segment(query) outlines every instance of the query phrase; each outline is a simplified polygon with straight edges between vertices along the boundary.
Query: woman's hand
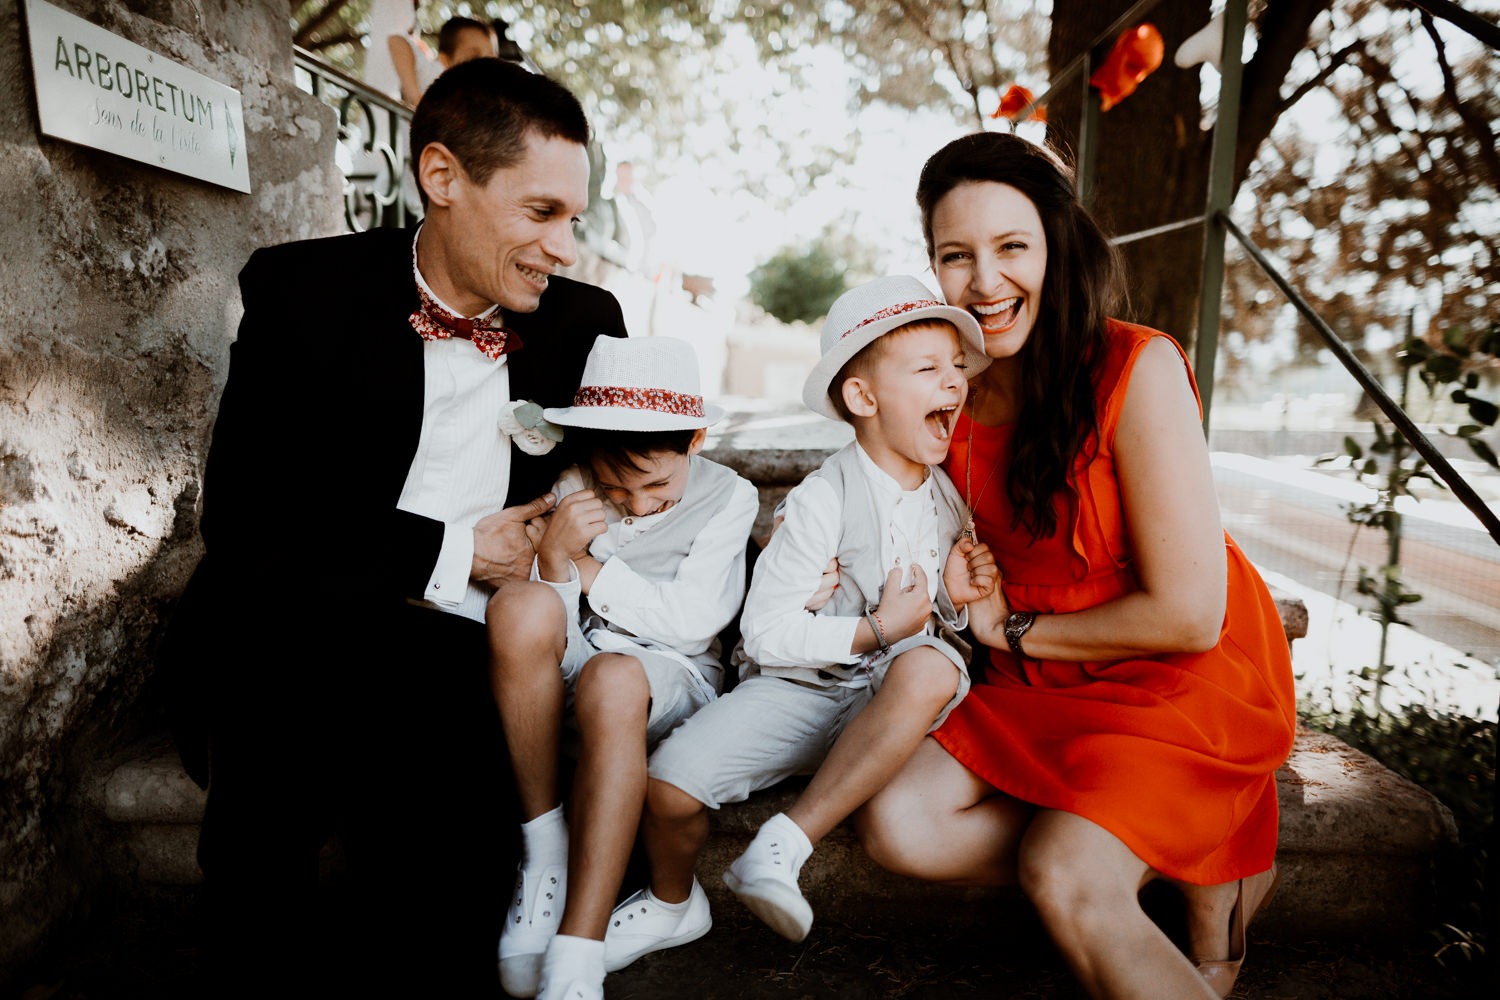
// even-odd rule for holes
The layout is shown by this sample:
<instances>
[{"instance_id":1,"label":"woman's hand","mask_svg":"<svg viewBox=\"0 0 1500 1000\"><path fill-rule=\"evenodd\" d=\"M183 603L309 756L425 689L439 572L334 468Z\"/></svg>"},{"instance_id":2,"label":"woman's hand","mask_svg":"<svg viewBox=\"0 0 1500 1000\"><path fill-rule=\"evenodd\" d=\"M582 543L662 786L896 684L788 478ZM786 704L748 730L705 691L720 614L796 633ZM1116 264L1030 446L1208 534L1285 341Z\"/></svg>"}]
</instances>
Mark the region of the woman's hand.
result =
<instances>
[{"instance_id":1,"label":"woman's hand","mask_svg":"<svg viewBox=\"0 0 1500 1000\"><path fill-rule=\"evenodd\" d=\"M838 560L834 556L823 570L817 587L804 605L804 609L812 614L822 609L832 598L839 585L840 571ZM779 515L773 519L771 532L772 536L785 519Z\"/></svg>"},{"instance_id":2,"label":"woman's hand","mask_svg":"<svg viewBox=\"0 0 1500 1000\"><path fill-rule=\"evenodd\" d=\"M836 557L829 561L822 574L817 588L804 606L805 610L815 613L827 604L839 586L840 569L838 561Z\"/></svg>"},{"instance_id":3,"label":"woman's hand","mask_svg":"<svg viewBox=\"0 0 1500 1000\"><path fill-rule=\"evenodd\" d=\"M998 584L987 596L967 603L969 630L978 642L988 647L1004 649L1009 648L1004 633L1005 622L1011 612Z\"/></svg>"}]
</instances>

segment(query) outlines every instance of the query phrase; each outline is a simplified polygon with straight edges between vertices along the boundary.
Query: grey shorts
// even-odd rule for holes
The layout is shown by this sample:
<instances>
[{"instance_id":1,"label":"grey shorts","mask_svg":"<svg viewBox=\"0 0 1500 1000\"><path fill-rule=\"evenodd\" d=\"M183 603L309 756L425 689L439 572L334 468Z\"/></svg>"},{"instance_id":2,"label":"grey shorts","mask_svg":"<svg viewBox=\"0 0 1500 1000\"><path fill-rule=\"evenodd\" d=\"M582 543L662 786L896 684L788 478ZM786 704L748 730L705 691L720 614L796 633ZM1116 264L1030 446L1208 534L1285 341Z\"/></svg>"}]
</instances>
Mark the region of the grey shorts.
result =
<instances>
[{"instance_id":1,"label":"grey shorts","mask_svg":"<svg viewBox=\"0 0 1500 1000\"><path fill-rule=\"evenodd\" d=\"M578 621L575 617L568 625L566 650L561 665L566 691L566 727L573 735L577 732L573 712L573 699L579 675L586 662L602 652L613 652L633 657L639 662L647 678L651 698L647 724L647 748L652 748L681 723L714 699L705 689L700 675L696 669L674 657L642 647L617 650L599 650L586 638Z\"/></svg>"},{"instance_id":2,"label":"grey shorts","mask_svg":"<svg viewBox=\"0 0 1500 1000\"><path fill-rule=\"evenodd\" d=\"M878 689L891 659L916 646L932 646L953 661L960 674L958 689L928 729L936 729L969 690L970 682L964 659L950 645L932 636L919 634L894 645L890 656L873 668L868 686L816 685L773 675L752 673L728 693L695 713L653 751L648 763L649 776L672 784L712 808L746 799L751 794L791 776L815 773L850 720L869 703Z\"/></svg>"}]
</instances>

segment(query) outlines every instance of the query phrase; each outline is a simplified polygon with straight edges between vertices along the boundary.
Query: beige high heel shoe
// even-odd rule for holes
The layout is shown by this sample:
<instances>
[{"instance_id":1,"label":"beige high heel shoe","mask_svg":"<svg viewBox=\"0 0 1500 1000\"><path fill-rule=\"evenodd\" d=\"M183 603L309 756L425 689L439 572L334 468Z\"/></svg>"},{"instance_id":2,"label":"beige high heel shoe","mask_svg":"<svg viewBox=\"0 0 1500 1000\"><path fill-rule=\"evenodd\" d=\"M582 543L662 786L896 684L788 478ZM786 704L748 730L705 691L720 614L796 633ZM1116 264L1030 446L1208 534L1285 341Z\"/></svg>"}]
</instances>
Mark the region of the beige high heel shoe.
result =
<instances>
[{"instance_id":1,"label":"beige high heel shoe","mask_svg":"<svg viewBox=\"0 0 1500 1000\"><path fill-rule=\"evenodd\" d=\"M1236 902L1230 916L1229 959L1197 962L1196 969L1221 998L1227 998L1232 990L1247 950L1246 932L1250 923L1259 912L1271 902L1281 882L1280 872L1274 861L1270 869L1239 881Z\"/></svg>"}]
</instances>

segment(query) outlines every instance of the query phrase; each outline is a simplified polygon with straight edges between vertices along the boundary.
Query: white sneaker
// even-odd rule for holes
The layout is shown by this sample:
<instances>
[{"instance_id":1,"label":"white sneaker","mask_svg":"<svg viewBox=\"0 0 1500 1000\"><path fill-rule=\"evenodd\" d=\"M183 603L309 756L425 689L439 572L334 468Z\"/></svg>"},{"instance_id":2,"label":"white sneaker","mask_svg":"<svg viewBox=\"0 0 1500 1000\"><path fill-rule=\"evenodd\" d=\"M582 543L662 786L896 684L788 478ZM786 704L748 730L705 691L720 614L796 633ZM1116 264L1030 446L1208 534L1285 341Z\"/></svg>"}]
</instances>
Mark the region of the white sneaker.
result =
<instances>
[{"instance_id":1,"label":"white sneaker","mask_svg":"<svg viewBox=\"0 0 1500 1000\"><path fill-rule=\"evenodd\" d=\"M570 980L565 986L555 987L547 982L543 982L537 995L537 1000L603 1000L604 996L602 984L589 983L581 979Z\"/></svg>"},{"instance_id":2,"label":"white sneaker","mask_svg":"<svg viewBox=\"0 0 1500 1000\"><path fill-rule=\"evenodd\" d=\"M708 899L700 884L694 878L686 907L679 911L668 909L644 888L618 905L611 914L605 937L605 966L607 973L621 970L648 953L689 943L703 937L713 927Z\"/></svg>"},{"instance_id":3,"label":"white sneaker","mask_svg":"<svg viewBox=\"0 0 1500 1000\"><path fill-rule=\"evenodd\" d=\"M539 991L542 960L548 945L560 926L566 895L566 864L546 866L536 875L529 874L524 868L518 870L514 894L499 941L498 952L499 977L503 989L514 998L533 998Z\"/></svg>"},{"instance_id":4,"label":"white sneaker","mask_svg":"<svg viewBox=\"0 0 1500 1000\"><path fill-rule=\"evenodd\" d=\"M751 843L723 874L723 881L751 911L780 935L796 943L805 940L813 921L813 911L800 891L797 881L801 866L782 837L763 827Z\"/></svg>"}]
</instances>

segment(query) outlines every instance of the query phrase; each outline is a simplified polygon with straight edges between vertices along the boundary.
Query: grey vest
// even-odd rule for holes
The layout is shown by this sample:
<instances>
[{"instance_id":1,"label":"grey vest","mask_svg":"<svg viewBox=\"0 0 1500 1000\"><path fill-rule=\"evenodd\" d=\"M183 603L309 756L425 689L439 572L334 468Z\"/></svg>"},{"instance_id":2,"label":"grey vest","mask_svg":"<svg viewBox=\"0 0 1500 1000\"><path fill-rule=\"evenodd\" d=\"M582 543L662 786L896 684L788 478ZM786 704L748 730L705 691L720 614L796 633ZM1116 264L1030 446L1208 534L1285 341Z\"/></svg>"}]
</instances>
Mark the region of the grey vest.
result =
<instances>
[{"instance_id":1,"label":"grey vest","mask_svg":"<svg viewBox=\"0 0 1500 1000\"><path fill-rule=\"evenodd\" d=\"M624 558L633 571L653 582L665 582L674 578L679 564L687 555L694 541L711 520L722 512L731 500L737 483L741 478L734 470L698 455L689 458L688 482L682 497L667 520L647 531L641 532L620 547L612 558ZM690 658L717 689L721 688L722 674L719 645L716 639L705 652ZM632 634L611 624L585 603L582 609L586 630L591 625L602 625L622 634Z\"/></svg>"},{"instance_id":2,"label":"grey vest","mask_svg":"<svg viewBox=\"0 0 1500 1000\"><path fill-rule=\"evenodd\" d=\"M857 617L863 615L867 606L878 604L887 573L881 557L881 541L887 525L879 514L876 497L856 451L857 445L850 443L832 455L811 475L826 478L842 501L841 531L836 550L840 571L839 584L830 601L816 614ZM929 468L938 498L939 567L943 565L969 516L969 510L946 473L936 467ZM819 684L830 684L849 679L860 669L859 665L838 663L819 666L754 666L759 672ZM932 622L933 631L968 660L971 647L957 633L959 613L950 599L939 573Z\"/></svg>"}]
</instances>

